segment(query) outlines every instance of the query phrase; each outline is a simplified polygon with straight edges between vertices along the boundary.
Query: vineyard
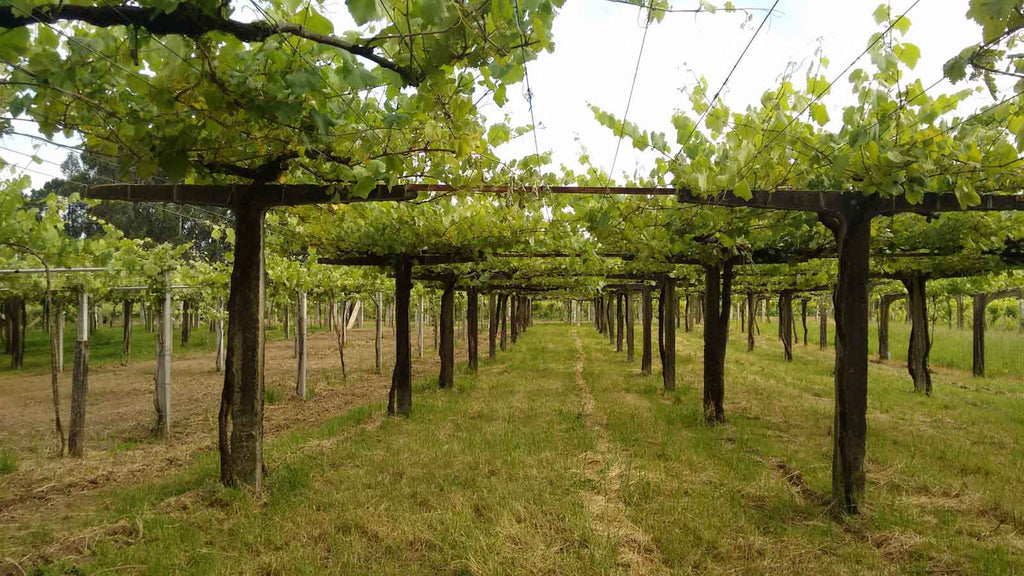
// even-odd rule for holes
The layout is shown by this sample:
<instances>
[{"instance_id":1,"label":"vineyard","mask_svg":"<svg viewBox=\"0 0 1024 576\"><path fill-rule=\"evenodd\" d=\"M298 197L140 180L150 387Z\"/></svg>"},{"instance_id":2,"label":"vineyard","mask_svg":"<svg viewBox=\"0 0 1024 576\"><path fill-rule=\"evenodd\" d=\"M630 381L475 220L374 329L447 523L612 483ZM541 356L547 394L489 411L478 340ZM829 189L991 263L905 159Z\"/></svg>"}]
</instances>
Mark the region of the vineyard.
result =
<instances>
[{"instance_id":1,"label":"vineyard","mask_svg":"<svg viewBox=\"0 0 1024 576\"><path fill-rule=\"evenodd\" d=\"M0 574L125 573L637 574L704 573L1020 573L1024 568L1024 87L1019 43L1024 32L1024 3L972 0L964 5L976 36L938 70L923 70L921 48L911 41L911 15L947 7L881 4L870 13L876 26L853 61L832 61L819 49L745 106L731 106L730 82L781 13L780 0L746 6L661 0L603 0L637 17L642 37L623 114L587 101L594 124L616 145L611 166L582 151L573 167L541 148L530 73L557 49L563 0L393 0L207 2L0 0L0 148L26 164L0 162ZM693 74L662 132L629 119L648 32L680 14L737 24L738 54L719 85ZM615 171L621 147L643 160L644 170Z\"/></svg>"}]
</instances>

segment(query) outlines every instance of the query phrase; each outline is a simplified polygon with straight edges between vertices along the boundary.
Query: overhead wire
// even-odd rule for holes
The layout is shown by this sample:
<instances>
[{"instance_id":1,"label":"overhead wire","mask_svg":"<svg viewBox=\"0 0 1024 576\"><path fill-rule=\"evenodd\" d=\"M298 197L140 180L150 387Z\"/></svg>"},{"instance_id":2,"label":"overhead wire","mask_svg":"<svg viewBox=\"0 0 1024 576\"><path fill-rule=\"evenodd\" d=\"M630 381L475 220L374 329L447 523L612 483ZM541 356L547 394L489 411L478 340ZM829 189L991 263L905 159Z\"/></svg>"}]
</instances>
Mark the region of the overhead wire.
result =
<instances>
[{"instance_id":1,"label":"overhead wire","mask_svg":"<svg viewBox=\"0 0 1024 576\"><path fill-rule=\"evenodd\" d=\"M789 120L766 144L762 145L746 163L739 169L737 179L742 180L748 172L748 169L757 158L780 137L805 113L825 95L840 78L844 77L849 70L865 55L879 43L897 24L903 20L911 10L919 4L921 0L914 0L912 4L898 17L890 22L886 29L875 37L864 50L860 53L816 95L808 101L798 114L793 115Z\"/></svg>"},{"instance_id":2,"label":"overhead wire","mask_svg":"<svg viewBox=\"0 0 1024 576\"><path fill-rule=\"evenodd\" d=\"M610 169L605 179L605 187L609 185L610 181L613 176L622 141L625 133L625 129L639 71L641 62L651 21L653 18L653 13L649 11L645 23L644 30L635 66L625 110L623 116L618 138ZM649 3L653 6L653 0Z\"/></svg>"}]
</instances>

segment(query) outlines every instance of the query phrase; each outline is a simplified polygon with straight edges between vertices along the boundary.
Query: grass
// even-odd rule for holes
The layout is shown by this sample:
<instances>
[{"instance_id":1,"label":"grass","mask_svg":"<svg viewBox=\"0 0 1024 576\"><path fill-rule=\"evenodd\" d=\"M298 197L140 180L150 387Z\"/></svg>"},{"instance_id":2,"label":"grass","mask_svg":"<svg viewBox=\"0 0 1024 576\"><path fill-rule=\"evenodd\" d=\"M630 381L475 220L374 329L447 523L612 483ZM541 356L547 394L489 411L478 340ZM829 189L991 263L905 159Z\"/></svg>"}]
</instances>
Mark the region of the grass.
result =
<instances>
[{"instance_id":1,"label":"grass","mask_svg":"<svg viewBox=\"0 0 1024 576\"><path fill-rule=\"evenodd\" d=\"M0 475L10 474L18 469L18 460L17 453L12 449L0 447Z\"/></svg>"},{"instance_id":2,"label":"grass","mask_svg":"<svg viewBox=\"0 0 1024 576\"><path fill-rule=\"evenodd\" d=\"M40 566L42 572L244 573L449 574L625 574L623 550L642 555L650 565L670 573L1019 573L1024 567L1024 443L1024 383L1005 379L974 380L960 374L937 374L934 398L913 394L901 366L871 365L867 506L857 518L835 519L829 511L832 406L831 353L798 346L794 363L782 363L780 346L766 335L752 354L734 337L727 361L727 425L710 430L700 423L700 334L679 334L679 392L664 394L658 376L644 377L591 328L577 328L586 357L582 373L596 412L587 414L573 375L574 341L569 326L537 324L512 350L483 365L477 377L460 373L454 390L438 391L429 377L416 384L412 419L385 419L381 405L357 408L314 429L266 440L267 490L260 496L216 484L216 454L206 454L168 479L133 487L114 487L83 497L76 531L93 535L85 557L55 555ZM52 546L57 527L40 524L32 534L12 535L26 546Z\"/></svg>"}]
</instances>

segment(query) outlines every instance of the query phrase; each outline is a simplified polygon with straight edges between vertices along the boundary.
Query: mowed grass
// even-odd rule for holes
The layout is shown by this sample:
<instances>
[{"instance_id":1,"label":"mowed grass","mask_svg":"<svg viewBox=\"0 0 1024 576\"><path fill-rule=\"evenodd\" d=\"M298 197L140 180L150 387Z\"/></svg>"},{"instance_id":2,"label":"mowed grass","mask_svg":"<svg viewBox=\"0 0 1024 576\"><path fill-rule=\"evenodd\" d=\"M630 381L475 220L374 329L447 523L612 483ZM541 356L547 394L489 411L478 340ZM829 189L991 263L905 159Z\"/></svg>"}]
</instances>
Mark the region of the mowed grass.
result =
<instances>
[{"instance_id":1,"label":"mowed grass","mask_svg":"<svg viewBox=\"0 0 1024 576\"><path fill-rule=\"evenodd\" d=\"M437 391L431 378L417 384L412 419L387 419L379 406L359 408L324 423L318 430L267 439L268 482L264 495L223 488L216 483L216 454L208 454L162 483L114 488L83 500L81 534L89 534L88 546L59 547L40 567L43 573L168 573L519 574L626 574L618 532L584 503L595 494L622 508L625 517L644 533L646 565L668 573L780 573L809 574L923 573L1014 574L1024 569L1024 384L1012 379L975 380L955 372L937 374L933 398L914 394L901 365L871 365L866 506L857 518L836 519L829 510L832 408L831 352L798 346L794 363L783 363L779 346L767 334L749 354L734 336L727 361L727 425L709 430L700 421L700 331L679 334L679 392L663 394L659 374L646 378L631 364L590 327L576 328L586 354L583 375L604 423L608 457L599 474L617 482L598 482L583 472L598 447L595 419L586 420L574 379L573 327L538 324L511 350L473 376L460 373L455 390ZM54 547L53 527L42 526L31 538L42 548Z\"/></svg>"},{"instance_id":2,"label":"mowed grass","mask_svg":"<svg viewBox=\"0 0 1024 576\"><path fill-rule=\"evenodd\" d=\"M1016 574L1024 568L1024 386L1020 382L990 379L975 381L967 374L949 372L935 375L935 395L930 398L915 393L901 364L870 366L867 462L867 503L861 515L837 521L830 512L833 398L832 351L819 352L816 345L796 347L794 363L783 363L781 346L766 335L751 354L735 335L728 349L726 383L727 426L711 429L700 424L702 395L701 337L699 330L678 335L679 392L664 395L659 375L644 378L619 355L609 354L607 342L591 330L583 330L590 359L585 374L607 419L609 430L628 464L621 494L634 521L652 536L664 563L679 572L814 573L921 573Z\"/></svg>"}]
</instances>

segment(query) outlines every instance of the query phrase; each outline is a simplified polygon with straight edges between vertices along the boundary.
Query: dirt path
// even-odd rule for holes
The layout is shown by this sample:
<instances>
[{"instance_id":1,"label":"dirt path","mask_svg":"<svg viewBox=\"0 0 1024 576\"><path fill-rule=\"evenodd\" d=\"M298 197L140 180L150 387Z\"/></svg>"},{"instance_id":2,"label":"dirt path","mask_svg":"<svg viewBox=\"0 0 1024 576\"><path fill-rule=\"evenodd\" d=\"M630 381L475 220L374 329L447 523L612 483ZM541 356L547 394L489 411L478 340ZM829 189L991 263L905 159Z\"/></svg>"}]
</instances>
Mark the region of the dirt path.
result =
<instances>
[{"instance_id":1,"label":"dirt path","mask_svg":"<svg viewBox=\"0 0 1024 576\"><path fill-rule=\"evenodd\" d=\"M584 475L599 489L583 492L584 504L594 520L595 530L614 541L619 551L619 564L628 568L630 574L641 575L670 573L658 557L657 551L649 535L629 520L619 494L623 469L612 445L608 440L604 415L596 409L594 398L583 376L585 353L576 327L572 331L576 352L574 362L576 390L582 402L584 420L587 427L596 437L595 451L584 454Z\"/></svg>"}]
</instances>

